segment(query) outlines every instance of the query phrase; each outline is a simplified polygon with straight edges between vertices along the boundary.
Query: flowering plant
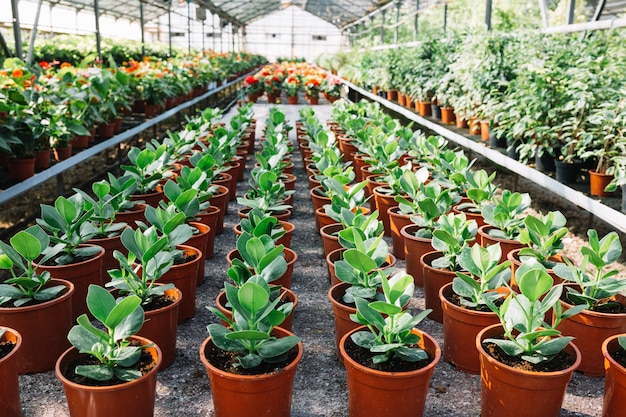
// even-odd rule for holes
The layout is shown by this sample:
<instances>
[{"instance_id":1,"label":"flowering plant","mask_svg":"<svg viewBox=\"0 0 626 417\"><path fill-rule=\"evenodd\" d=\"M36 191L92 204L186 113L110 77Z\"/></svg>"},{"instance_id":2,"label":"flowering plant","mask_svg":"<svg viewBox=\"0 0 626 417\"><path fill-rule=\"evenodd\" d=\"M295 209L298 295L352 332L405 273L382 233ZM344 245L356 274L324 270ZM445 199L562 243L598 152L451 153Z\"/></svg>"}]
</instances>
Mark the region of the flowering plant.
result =
<instances>
[{"instance_id":1,"label":"flowering plant","mask_svg":"<svg viewBox=\"0 0 626 417\"><path fill-rule=\"evenodd\" d=\"M335 97L340 97L341 93L341 85L342 85L341 81L338 77L329 77L324 79L322 86L323 91L330 96Z\"/></svg>"},{"instance_id":2,"label":"flowering plant","mask_svg":"<svg viewBox=\"0 0 626 417\"><path fill-rule=\"evenodd\" d=\"M244 87L246 91L247 96L248 95L256 93L261 92L263 87L259 81L258 74L254 74L256 75L250 75L245 78L244 83Z\"/></svg>"},{"instance_id":3,"label":"flowering plant","mask_svg":"<svg viewBox=\"0 0 626 417\"><path fill-rule=\"evenodd\" d=\"M289 96L292 97L297 95L299 88L300 90L301 82L300 77L294 74L292 74L286 78L283 84L288 97Z\"/></svg>"},{"instance_id":4,"label":"flowering plant","mask_svg":"<svg viewBox=\"0 0 626 417\"><path fill-rule=\"evenodd\" d=\"M309 96L317 97L319 93L321 88L322 78L317 75L310 75L304 78L304 87L305 93Z\"/></svg>"}]
</instances>

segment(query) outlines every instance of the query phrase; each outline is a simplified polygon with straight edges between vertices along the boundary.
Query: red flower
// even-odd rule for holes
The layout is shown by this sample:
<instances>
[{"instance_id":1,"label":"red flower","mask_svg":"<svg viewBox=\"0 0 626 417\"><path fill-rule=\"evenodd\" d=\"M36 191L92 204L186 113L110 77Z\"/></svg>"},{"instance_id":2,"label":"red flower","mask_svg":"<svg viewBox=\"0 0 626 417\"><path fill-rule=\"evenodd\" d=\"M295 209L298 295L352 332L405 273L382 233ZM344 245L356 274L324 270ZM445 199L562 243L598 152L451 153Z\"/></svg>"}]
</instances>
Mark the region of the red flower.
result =
<instances>
[{"instance_id":1,"label":"red flower","mask_svg":"<svg viewBox=\"0 0 626 417\"><path fill-rule=\"evenodd\" d=\"M49 62L45 61L41 61L40 63L39 61L39 66L44 70L48 70L51 66Z\"/></svg>"}]
</instances>

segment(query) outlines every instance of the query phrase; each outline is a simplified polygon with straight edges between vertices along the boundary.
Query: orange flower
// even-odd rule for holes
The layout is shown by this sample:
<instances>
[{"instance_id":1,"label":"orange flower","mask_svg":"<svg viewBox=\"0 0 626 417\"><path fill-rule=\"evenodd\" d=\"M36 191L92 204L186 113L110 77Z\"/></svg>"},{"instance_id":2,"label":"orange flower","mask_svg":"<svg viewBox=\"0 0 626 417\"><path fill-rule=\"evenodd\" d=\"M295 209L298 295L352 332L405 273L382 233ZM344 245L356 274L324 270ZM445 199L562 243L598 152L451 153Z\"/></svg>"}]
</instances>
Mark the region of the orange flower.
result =
<instances>
[{"instance_id":1,"label":"orange flower","mask_svg":"<svg viewBox=\"0 0 626 417\"><path fill-rule=\"evenodd\" d=\"M14 78L21 78L23 75L23 71L20 69L14 69L11 75Z\"/></svg>"},{"instance_id":2,"label":"orange flower","mask_svg":"<svg viewBox=\"0 0 626 417\"><path fill-rule=\"evenodd\" d=\"M60 67L62 68L71 67L72 65L68 62L64 62L62 63L61 63Z\"/></svg>"}]
</instances>

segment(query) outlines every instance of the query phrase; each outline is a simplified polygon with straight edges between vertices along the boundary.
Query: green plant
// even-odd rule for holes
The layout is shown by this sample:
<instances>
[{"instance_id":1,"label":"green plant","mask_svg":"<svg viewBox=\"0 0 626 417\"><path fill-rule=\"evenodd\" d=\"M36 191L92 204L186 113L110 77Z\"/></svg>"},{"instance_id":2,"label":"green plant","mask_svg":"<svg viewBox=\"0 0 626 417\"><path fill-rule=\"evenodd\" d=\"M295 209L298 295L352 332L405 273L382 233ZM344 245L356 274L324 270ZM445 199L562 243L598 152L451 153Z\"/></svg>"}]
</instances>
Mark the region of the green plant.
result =
<instances>
[{"instance_id":1,"label":"green plant","mask_svg":"<svg viewBox=\"0 0 626 417\"><path fill-rule=\"evenodd\" d=\"M33 301L48 301L58 296L67 287L60 285L44 288L51 278L50 274L47 270L38 275L34 262L50 244L49 236L38 226L33 226L17 233L9 240L9 244L0 241L0 269L5 269L10 271L12 277L0 284L0 305L7 303L12 300L15 308Z\"/></svg>"},{"instance_id":2,"label":"green plant","mask_svg":"<svg viewBox=\"0 0 626 417\"><path fill-rule=\"evenodd\" d=\"M169 243L166 236L159 236L154 228L149 228L144 231L140 230L125 229L121 235L122 244L128 251L127 256L118 251L114 251L113 257L119 262L120 268L107 271L112 279L106 286L116 288L122 294L130 293L140 298L143 306L149 304L155 296L162 296L166 290L174 288L174 284L155 285L158 279L174 265L174 257L169 248Z\"/></svg>"},{"instance_id":3,"label":"green plant","mask_svg":"<svg viewBox=\"0 0 626 417\"><path fill-rule=\"evenodd\" d=\"M130 198L137 190L138 185L135 179L129 175L125 175L118 178L109 172L108 175L108 182L110 186L110 192L113 197L109 202L113 207L116 213L126 211L132 208L136 202L131 200Z\"/></svg>"},{"instance_id":4,"label":"green plant","mask_svg":"<svg viewBox=\"0 0 626 417\"><path fill-rule=\"evenodd\" d=\"M567 287L567 299L577 305L585 305L586 309L597 311L611 311L618 303L610 298L626 289L626 280L616 278L619 272L617 268L607 271L607 267L616 262L622 254L622 247L617 232L610 232L600 240L596 230L590 228L587 233L589 240L589 246L580 248L583 256L580 266L576 266L566 258L564 264L560 263L554 266L554 272L560 277L567 281L575 283L577 287Z\"/></svg>"},{"instance_id":5,"label":"green plant","mask_svg":"<svg viewBox=\"0 0 626 417\"><path fill-rule=\"evenodd\" d=\"M491 201L497 190L497 186L493 182L497 172L494 172L489 176L485 170L470 171L469 169L465 171L465 179L466 183L464 185L466 195L471 202L465 203L461 203L456 207L460 210L467 210L470 212L481 212L483 205Z\"/></svg>"},{"instance_id":6,"label":"green plant","mask_svg":"<svg viewBox=\"0 0 626 417\"><path fill-rule=\"evenodd\" d=\"M266 213L264 213L257 209L252 209L248 214L248 218L241 219L240 224L241 230L242 232L254 237L260 237L264 235L270 236L274 242L281 238L285 233L285 229L280 223L278 219Z\"/></svg>"},{"instance_id":7,"label":"green plant","mask_svg":"<svg viewBox=\"0 0 626 417\"><path fill-rule=\"evenodd\" d=\"M435 228L437 220L443 215L449 212L454 204L460 200L460 196L453 196L447 188L442 187L438 180L434 180L426 184L422 185L417 192L412 197L409 193L410 200L396 199L399 203L399 207L402 212L415 212L415 215L410 216L410 220L420 227L415 234L418 237L430 239Z\"/></svg>"},{"instance_id":8,"label":"green plant","mask_svg":"<svg viewBox=\"0 0 626 417\"><path fill-rule=\"evenodd\" d=\"M566 218L558 211L553 211L543 216L537 217L533 215L529 215L525 217L524 222L525 228L520 231L519 241L529 246L520 250L519 253L520 259L525 260L521 257L535 257L543 265L549 268L557 263L549 259L558 253L563 247L562 238L567 234L568 230L565 226Z\"/></svg>"},{"instance_id":9,"label":"green plant","mask_svg":"<svg viewBox=\"0 0 626 417\"><path fill-rule=\"evenodd\" d=\"M253 236L243 232L238 238L236 244L240 259L232 259L232 265L228 272L229 277L234 281L236 285L241 286L253 276L257 276L269 283L281 277L287 271L287 264L283 254L284 248L283 244L276 246L270 235Z\"/></svg>"},{"instance_id":10,"label":"green plant","mask_svg":"<svg viewBox=\"0 0 626 417\"><path fill-rule=\"evenodd\" d=\"M92 190L94 197L92 197L87 193L79 189L73 189L82 197L86 210L93 209L93 214L90 220L96 229L96 237L112 237L116 236L126 227L126 223L115 223L116 209L120 207L119 200L123 197L120 195L126 191L121 189L117 195L111 195L111 185L105 180L92 183Z\"/></svg>"},{"instance_id":11,"label":"green plant","mask_svg":"<svg viewBox=\"0 0 626 417\"><path fill-rule=\"evenodd\" d=\"M415 347L420 339L418 335L412 332L413 328L423 320L431 311L430 309L424 310L415 317L403 308L408 303L414 292L413 278L409 275L398 273L387 279L386 277L381 280L383 299L371 302L359 297L355 298L357 313L350 316L353 321L367 326L368 331L361 331L354 333L351 337L352 341L359 346L377 354L372 359L375 364L385 362L392 358L397 358L404 361L415 362L428 359L428 354L422 349Z\"/></svg>"},{"instance_id":12,"label":"green plant","mask_svg":"<svg viewBox=\"0 0 626 417\"><path fill-rule=\"evenodd\" d=\"M251 187L244 197L238 197L237 202L252 209L256 208L264 212L270 212L274 213L286 210L292 207L282 201L294 192L291 190L287 191L283 182L279 180L276 173L269 171L257 171L253 173L253 178L249 181Z\"/></svg>"},{"instance_id":13,"label":"green plant","mask_svg":"<svg viewBox=\"0 0 626 417\"><path fill-rule=\"evenodd\" d=\"M456 272L456 276L453 280L452 290L459 296L461 305L474 309L479 309L486 306L485 297L493 302L504 297L504 293L498 292L497 289L507 284L511 276L510 261L500 263L501 249L499 244L491 245L484 248L476 244L471 247L465 246L458 260L461 270L469 272Z\"/></svg>"},{"instance_id":14,"label":"green plant","mask_svg":"<svg viewBox=\"0 0 626 417\"><path fill-rule=\"evenodd\" d=\"M138 185L138 192L145 194L153 191L156 187L163 176L165 169L165 163L169 160L169 156L166 151L166 146L162 145L156 148L150 144L146 144L146 148L142 150L136 147L131 148L128 154L130 165L122 165L121 167L126 173L134 178Z\"/></svg>"},{"instance_id":15,"label":"green plant","mask_svg":"<svg viewBox=\"0 0 626 417\"><path fill-rule=\"evenodd\" d=\"M504 329L504 339L485 339L482 343L494 343L510 356L518 357L533 364L549 361L566 347L573 338L568 336L558 337L560 333L556 328L561 321L578 313L583 310L585 306L578 306L563 312L559 300L563 289L562 285L553 286L553 279L538 261L532 259L521 265L516 273L520 294L511 291L505 300L499 307L489 299L484 299L488 306L498 315ZM546 313L552 309L553 323L546 323L544 318Z\"/></svg>"},{"instance_id":16,"label":"green plant","mask_svg":"<svg viewBox=\"0 0 626 417\"><path fill-rule=\"evenodd\" d=\"M44 249L44 258L38 262L43 263L60 254L55 260L56 264L61 265L72 264L78 257L91 257L101 251L101 247L93 246L78 247L92 238L96 235L97 231L90 221L94 212L94 208L86 209L82 198L78 193L68 198L60 196L55 200L54 206L41 204L41 217L36 219L37 224L43 228L50 236L50 240L54 245Z\"/></svg>"},{"instance_id":17,"label":"green plant","mask_svg":"<svg viewBox=\"0 0 626 417\"><path fill-rule=\"evenodd\" d=\"M530 207L531 201L530 195L527 193L522 194L505 189L502 192L500 197L493 197L490 202L483 205L482 210L483 217L486 223L494 227L488 231L489 235L498 238L513 240L519 240L519 234L524 227L524 213L526 209Z\"/></svg>"},{"instance_id":18,"label":"green plant","mask_svg":"<svg viewBox=\"0 0 626 417\"><path fill-rule=\"evenodd\" d=\"M432 268L447 269L453 271L457 270L459 263L459 258L467 245L474 240L477 230L477 224L475 220L467 220L464 213L457 214L449 213L450 214L440 216L436 223L431 243L434 249L441 252L442 256L432 261Z\"/></svg>"},{"instance_id":19,"label":"green plant","mask_svg":"<svg viewBox=\"0 0 626 417\"><path fill-rule=\"evenodd\" d=\"M216 347L223 350L237 354L237 365L245 369L255 368L263 362L270 363L275 363L283 361L290 350L302 340L296 336L288 336L277 338L271 335L274 327L280 325L290 313L293 307L293 302L285 303L279 306L280 296L270 302L270 291L268 285L261 277L244 283L240 288L225 282L226 297L233 310L232 320L215 308L207 307L219 318L227 323L229 327L219 324L209 324L207 329Z\"/></svg>"},{"instance_id":20,"label":"green plant","mask_svg":"<svg viewBox=\"0 0 626 417\"><path fill-rule=\"evenodd\" d=\"M99 364L89 365L76 365L75 373L97 381L109 381L115 378L125 381L131 381L140 377L142 372L134 368L140 358L142 349L148 346L134 346L128 339L139 331L144 321L144 312L140 305L141 299L135 296L126 297L117 302L109 292L93 284L89 286L87 297L87 305L94 318L100 322L104 329L99 328L92 325L87 315L83 314L77 318L77 323L68 334L68 339L79 352L90 355L99 361Z\"/></svg>"}]
</instances>

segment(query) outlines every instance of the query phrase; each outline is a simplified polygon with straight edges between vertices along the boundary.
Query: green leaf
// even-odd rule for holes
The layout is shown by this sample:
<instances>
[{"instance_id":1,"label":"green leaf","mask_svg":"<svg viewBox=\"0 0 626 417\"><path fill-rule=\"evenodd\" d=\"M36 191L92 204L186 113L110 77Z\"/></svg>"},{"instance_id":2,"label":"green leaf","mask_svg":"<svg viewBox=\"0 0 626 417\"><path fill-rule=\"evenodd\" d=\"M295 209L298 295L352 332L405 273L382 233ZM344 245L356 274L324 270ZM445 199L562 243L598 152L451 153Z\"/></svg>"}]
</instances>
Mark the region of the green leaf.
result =
<instances>
[{"instance_id":1,"label":"green leaf","mask_svg":"<svg viewBox=\"0 0 626 417\"><path fill-rule=\"evenodd\" d=\"M537 301L544 294L549 291L553 284L553 279L545 270L533 269L524 274L524 275L518 278L518 285L521 293L527 297L532 302Z\"/></svg>"},{"instance_id":2,"label":"green leaf","mask_svg":"<svg viewBox=\"0 0 626 417\"><path fill-rule=\"evenodd\" d=\"M247 281L244 285L239 288L238 293L238 298L239 302L244 309L253 314L257 313L267 305L269 301L269 293L265 289L258 285Z\"/></svg>"},{"instance_id":3,"label":"green leaf","mask_svg":"<svg viewBox=\"0 0 626 417\"><path fill-rule=\"evenodd\" d=\"M105 365L78 365L75 369L76 374L90 378L99 381L107 381L112 379L114 375L113 369Z\"/></svg>"},{"instance_id":4,"label":"green leaf","mask_svg":"<svg viewBox=\"0 0 626 417\"><path fill-rule=\"evenodd\" d=\"M270 358L278 356L286 353L300 342L300 338L296 336L287 336L271 340L270 340L260 345L257 350L258 354L264 358Z\"/></svg>"},{"instance_id":5,"label":"green leaf","mask_svg":"<svg viewBox=\"0 0 626 417\"><path fill-rule=\"evenodd\" d=\"M367 255L361 252L356 249L349 249L344 252L343 256L345 261L349 263L351 266L364 273L368 273L377 268L378 267L374 261Z\"/></svg>"},{"instance_id":6,"label":"green leaf","mask_svg":"<svg viewBox=\"0 0 626 417\"><path fill-rule=\"evenodd\" d=\"M111 293L105 289L97 285L91 284L88 289L86 302L89 310L94 317L104 324L110 313L116 305L115 299Z\"/></svg>"},{"instance_id":7,"label":"green leaf","mask_svg":"<svg viewBox=\"0 0 626 417\"><path fill-rule=\"evenodd\" d=\"M9 240L14 249L19 253L29 262L36 260L40 256L41 252L44 248L41 247L39 241L36 237L25 231L20 231Z\"/></svg>"},{"instance_id":8,"label":"green leaf","mask_svg":"<svg viewBox=\"0 0 626 417\"><path fill-rule=\"evenodd\" d=\"M134 295L130 295L117 304L110 312L106 319L103 323L106 327L110 329L114 329L125 319L139 307L141 303L141 299Z\"/></svg>"},{"instance_id":9,"label":"green leaf","mask_svg":"<svg viewBox=\"0 0 626 417\"><path fill-rule=\"evenodd\" d=\"M378 312L388 315L392 315L397 314L402 311L402 308L398 306L381 301L370 302L369 307Z\"/></svg>"}]
</instances>

